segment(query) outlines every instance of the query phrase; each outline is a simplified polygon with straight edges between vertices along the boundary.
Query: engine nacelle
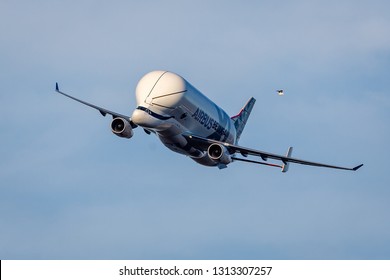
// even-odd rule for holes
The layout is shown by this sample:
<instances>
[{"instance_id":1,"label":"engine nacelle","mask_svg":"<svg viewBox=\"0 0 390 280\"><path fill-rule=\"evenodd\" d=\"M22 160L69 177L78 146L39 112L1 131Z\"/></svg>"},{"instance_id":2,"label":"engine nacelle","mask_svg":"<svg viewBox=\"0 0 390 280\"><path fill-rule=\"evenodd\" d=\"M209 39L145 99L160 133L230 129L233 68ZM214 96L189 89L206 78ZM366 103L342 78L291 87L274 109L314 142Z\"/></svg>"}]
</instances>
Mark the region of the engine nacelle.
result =
<instances>
[{"instance_id":1,"label":"engine nacelle","mask_svg":"<svg viewBox=\"0 0 390 280\"><path fill-rule=\"evenodd\" d=\"M217 144L211 144L208 149L208 156L213 160L223 164L228 164L232 162L232 160L231 156L227 150L223 145Z\"/></svg>"},{"instance_id":2,"label":"engine nacelle","mask_svg":"<svg viewBox=\"0 0 390 280\"><path fill-rule=\"evenodd\" d=\"M134 134L130 123L128 120L121 118L117 117L111 122L111 126L112 132L116 135L120 137L127 138L131 138L133 135Z\"/></svg>"}]
</instances>

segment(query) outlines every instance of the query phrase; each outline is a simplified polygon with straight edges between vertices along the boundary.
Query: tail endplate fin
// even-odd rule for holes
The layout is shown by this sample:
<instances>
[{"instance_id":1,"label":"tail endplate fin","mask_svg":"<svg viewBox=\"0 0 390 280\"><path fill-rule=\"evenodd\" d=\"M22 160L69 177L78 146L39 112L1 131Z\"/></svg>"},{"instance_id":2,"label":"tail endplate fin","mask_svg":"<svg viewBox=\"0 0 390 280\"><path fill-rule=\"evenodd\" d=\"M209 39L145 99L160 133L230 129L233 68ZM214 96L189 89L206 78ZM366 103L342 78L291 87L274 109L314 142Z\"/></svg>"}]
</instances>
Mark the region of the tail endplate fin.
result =
<instances>
[{"instance_id":1,"label":"tail endplate fin","mask_svg":"<svg viewBox=\"0 0 390 280\"><path fill-rule=\"evenodd\" d=\"M280 170L284 173L288 171L289 167L289 162L287 161L283 161L282 170ZM292 153L293 147L289 147L289 148L286 154L286 158L290 158Z\"/></svg>"},{"instance_id":2,"label":"tail endplate fin","mask_svg":"<svg viewBox=\"0 0 390 280\"><path fill-rule=\"evenodd\" d=\"M250 114L253 107L256 101L257 100L252 97L241 110L236 116L231 117L232 121L233 120L235 128L236 128L236 143L238 143L238 141L243 131Z\"/></svg>"}]
</instances>

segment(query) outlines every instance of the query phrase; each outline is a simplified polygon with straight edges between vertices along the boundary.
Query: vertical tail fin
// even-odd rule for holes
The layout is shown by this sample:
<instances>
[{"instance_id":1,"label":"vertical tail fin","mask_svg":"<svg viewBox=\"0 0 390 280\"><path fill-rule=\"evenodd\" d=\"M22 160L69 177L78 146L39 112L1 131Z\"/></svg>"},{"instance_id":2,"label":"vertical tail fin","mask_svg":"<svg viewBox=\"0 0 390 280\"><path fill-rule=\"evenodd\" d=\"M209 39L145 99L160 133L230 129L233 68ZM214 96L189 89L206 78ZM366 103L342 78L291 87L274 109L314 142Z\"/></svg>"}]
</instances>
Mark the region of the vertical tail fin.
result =
<instances>
[{"instance_id":1,"label":"vertical tail fin","mask_svg":"<svg viewBox=\"0 0 390 280\"><path fill-rule=\"evenodd\" d=\"M236 116L231 117L232 121L233 120L236 130L236 143L237 143L242 133L250 114L252 109L254 105L256 100L252 97L241 110Z\"/></svg>"}]
</instances>

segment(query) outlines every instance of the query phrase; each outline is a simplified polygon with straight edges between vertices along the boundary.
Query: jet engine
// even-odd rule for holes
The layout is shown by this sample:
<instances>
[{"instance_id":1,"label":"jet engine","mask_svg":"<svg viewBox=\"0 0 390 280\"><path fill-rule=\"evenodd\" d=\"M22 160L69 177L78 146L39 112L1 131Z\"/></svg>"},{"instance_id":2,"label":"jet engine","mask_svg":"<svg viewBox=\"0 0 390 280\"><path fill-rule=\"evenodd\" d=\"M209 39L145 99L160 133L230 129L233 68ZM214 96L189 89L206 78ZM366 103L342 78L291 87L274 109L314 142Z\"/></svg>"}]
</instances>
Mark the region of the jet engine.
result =
<instances>
[{"instance_id":1,"label":"jet engine","mask_svg":"<svg viewBox=\"0 0 390 280\"><path fill-rule=\"evenodd\" d=\"M125 119L118 117L117 117L111 122L111 126L112 132L116 135L120 137L126 138L130 138L132 137L134 133L133 132L132 127L129 121Z\"/></svg>"},{"instance_id":2,"label":"jet engine","mask_svg":"<svg viewBox=\"0 0 390 280\"><path fill-rule=\"evenodd\" d=\"M211 159L218 162L218 163L227 164L231 163L232 161L231 155L229 153L227 149L223 145L217 144L211 144L208 149L208 154Z\"/></svg>"}]
</instances>

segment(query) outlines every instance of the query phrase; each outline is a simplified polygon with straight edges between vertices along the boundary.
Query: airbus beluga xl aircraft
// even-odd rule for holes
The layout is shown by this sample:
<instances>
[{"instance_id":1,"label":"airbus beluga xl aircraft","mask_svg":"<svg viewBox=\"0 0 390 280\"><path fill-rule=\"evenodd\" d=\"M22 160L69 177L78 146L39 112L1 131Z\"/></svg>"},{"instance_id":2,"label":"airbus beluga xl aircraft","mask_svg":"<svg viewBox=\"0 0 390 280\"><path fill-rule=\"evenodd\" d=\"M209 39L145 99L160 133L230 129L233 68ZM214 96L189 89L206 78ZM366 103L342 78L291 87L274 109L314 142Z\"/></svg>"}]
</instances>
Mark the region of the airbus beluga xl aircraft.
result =
<instances>
[{"instance_id":1,"label":"airbus beluga xl aircraft","mask_svg":"<svg viewBox=\"0 0 390 280\"><path fill-rule=\"evenodd\" d=\"M289 148L286 155L280 155L244 147L237 145L255 102L255 98L251 98L237 115L229 117L226 112L199 91L183 78L175 73L164 71L154 71L145 75L138 83L136 90L136 100L137 106L131 116L120 114L81 100L60 91L58 84L56 82L56 92L97 110L104 116L108 114L112 116L111 128L113 133L119 137L128 138L133 137L133 128L142 127L147 134L154 133L166 147L175 152L188 156L198 163L207 166L216 166L223 169L232 162L237 161L247 162L276 167L280 168L282 172L287 172L290 163L296 163L306 165L356 171L364 164L352 168L330 165L303 160L291 157L292 147ZM280 164L266 162L269 159L279 161ZM248 156L258 157L257 160L249 159Z\"/></svg>"}]
</instances>

